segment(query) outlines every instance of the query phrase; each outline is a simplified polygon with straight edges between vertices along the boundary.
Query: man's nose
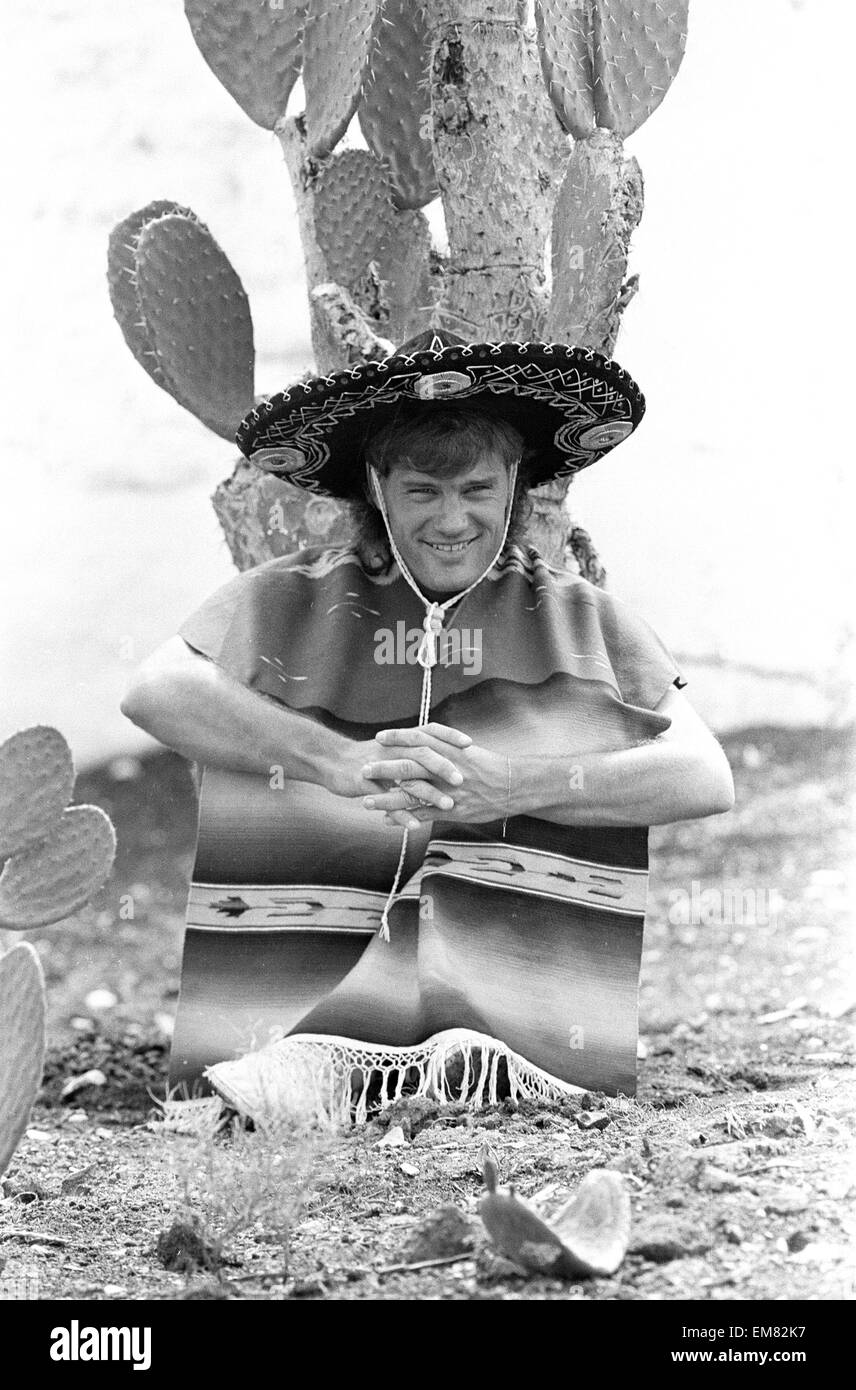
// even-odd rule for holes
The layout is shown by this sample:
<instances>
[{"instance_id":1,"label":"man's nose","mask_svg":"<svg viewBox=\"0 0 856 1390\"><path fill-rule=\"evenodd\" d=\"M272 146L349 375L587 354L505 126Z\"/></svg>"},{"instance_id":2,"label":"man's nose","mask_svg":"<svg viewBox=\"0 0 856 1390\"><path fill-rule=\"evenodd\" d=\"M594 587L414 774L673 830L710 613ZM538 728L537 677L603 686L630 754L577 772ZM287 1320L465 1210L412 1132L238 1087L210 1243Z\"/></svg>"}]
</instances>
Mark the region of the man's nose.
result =
<instances>
[{"instance_id":1,"label":"man's nose","mask_svg":"<svg viewBox=\"0 0 856 1390\"><path fill-rule=\"evenodd\" d=\"M439 510L435 523L437 530L450 537L461 536L466 532L469 525L467 510L464 500L456 495L445 495L441 498Z\"/></svg>"}]
</instances>

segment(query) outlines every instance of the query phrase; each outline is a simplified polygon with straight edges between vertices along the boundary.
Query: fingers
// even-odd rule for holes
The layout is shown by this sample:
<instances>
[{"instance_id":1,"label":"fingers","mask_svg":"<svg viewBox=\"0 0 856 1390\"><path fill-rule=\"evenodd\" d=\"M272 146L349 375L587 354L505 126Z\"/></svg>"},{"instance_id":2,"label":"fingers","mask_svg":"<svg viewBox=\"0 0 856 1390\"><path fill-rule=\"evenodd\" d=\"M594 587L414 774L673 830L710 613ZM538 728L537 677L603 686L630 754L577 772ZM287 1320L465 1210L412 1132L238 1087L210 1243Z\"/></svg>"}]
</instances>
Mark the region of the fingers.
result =
<instances>
[{"instance_id":1,"label":"fingers","mask_svg":"<svg viewBox=\"0 0 856 1390\"><path fill-rule=\"evenodd\" d=\"M463 732L436 722L432 722L420 727L404 729L382 730L376 736L377 741L384 743L391 743L408 745L424 742L425 734L433 739L450 744L454 747L461 748L469 747L473 740Z\"/></svg>"},{"instance_id":2,"label":"fingers","mask_svg":"<svg viewBox=\"0 0 856 1390\"><path fill-rule=\"evenodd\" d=\"M370 781L401 781L405 779L424 778L426 772L455 786L463 782L463 775L453 763L430 747L410 747L404 756L396 757L399 749L391 746L389 759L367 763L361 770L361 775Z\"/></svg>"},{"instance_id":3,"label":"fingers","mask_svg":"<svg viewBox=\"0 0 856 1390\"><path fill-rule=\"evenodd\" d=\"M391 828L399 827L412 830L419 828L422 822L433 819L433 812L416 812L392 811L384 815L384 824Z\"/></svg>"},{"instance_id":4,"label":"fingers","mask_svg":"<svg viewBox=\"0 0 856 1390\"><path fill-rule=\"evenodd\" d=\"M412 810L414 798L430 803L429 806L444 810L451 810L454 805L453 798L429 782L413 779L408 781L400 787L387 791L364 796L363 803L367 809L390 811Z\"/></svg>"}]
</instances>

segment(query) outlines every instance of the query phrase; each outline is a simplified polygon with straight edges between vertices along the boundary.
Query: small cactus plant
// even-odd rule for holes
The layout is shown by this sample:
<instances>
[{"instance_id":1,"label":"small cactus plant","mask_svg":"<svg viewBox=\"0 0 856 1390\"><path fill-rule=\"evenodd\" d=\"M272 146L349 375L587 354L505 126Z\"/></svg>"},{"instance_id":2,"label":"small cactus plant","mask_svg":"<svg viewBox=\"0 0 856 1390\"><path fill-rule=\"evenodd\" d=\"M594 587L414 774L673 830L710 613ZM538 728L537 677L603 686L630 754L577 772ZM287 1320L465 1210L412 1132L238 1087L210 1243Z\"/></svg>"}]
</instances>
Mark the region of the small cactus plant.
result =
<instances>
[{"instance_id":1,"label":"small cactus plant","mask_svg":"<svg viewBox=\"0 0 856 1390\"><path fill-rule=\"evenodd\" d=\"M381 355L380 348L436 325L470 338L565 341L610 354L637 277L627 277L628 246L644 204L641 171L623 143L658 107L683 61L689 0L534 0L533 24L525 0L185 0L186 16L203 57L245 113L279 137L295 196L308 282L315 369L327 373ZM203 224L185 207L155 202L126 218L111 239L110 282L114 310L131 349L153 379L216 432L230 438L252 400L252 327L241 284ZM307 541L306 500L289 484L256 475L240 459L213 499L236 564L243 569ZM579 568L601 584L604 573L586 533L563 513L568 481L541 489L532 534L547 558L560 565L572 554ZM440 193L449 252L433 247L422 208ZM340 541L349 533L347 512L331 506L316 540ZM305 113L285 116L298 73L303 77ZM355 113L368 149L347 148L341 143ZM265 512L285 519L275 526L262 524Z\"/></svg>"},{"instance_id":2,"label":"small cactus plant","mask_svg":"<svg viewBox=\"0 0 856 1390\"><path fill-rule=\"evenodd\" d=\"M79 910L107 879L115 857L115 832L107 814L95 805L68 806L74 783L74 768L67 742L55 728L36 725L12 735L0 747L0 861L5 860L0 877L0 928L21 931L57 922ZM25 941L0 957L0 1176L4 1172L26 1126L41 1079L45 1036L45 991L41 966L35 949Z\"/></svg>"}]
</instances>

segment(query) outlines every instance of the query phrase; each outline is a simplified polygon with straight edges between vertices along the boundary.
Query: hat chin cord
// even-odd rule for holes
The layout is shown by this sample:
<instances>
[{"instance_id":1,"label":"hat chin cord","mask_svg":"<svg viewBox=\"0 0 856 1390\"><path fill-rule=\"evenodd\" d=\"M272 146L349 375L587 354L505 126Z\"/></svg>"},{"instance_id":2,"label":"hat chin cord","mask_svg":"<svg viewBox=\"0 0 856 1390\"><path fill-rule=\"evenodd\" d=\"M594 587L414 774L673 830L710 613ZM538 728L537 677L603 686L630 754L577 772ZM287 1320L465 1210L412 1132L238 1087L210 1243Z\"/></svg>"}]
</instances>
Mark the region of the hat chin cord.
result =
<instances>
[{"instance_id":1,"label":"hat chin cord","mask_svg":"<svg viewBox=\"0 0 856 1390\"><path fill-rule=\"evenodd\" d=\"M437 646L447 610L461 600L480 584L496 563L504 549L510 524L516 480L520 457L511 464L509 491L504 527L498 550L491 561L472 584L440 603L426 599L406 564L394 539L379 478L374 468L367 464L367 469L371 490L383 518L393 555L405 580L424 606L423 635L416 653L416 660L423 669L423 675L418 727L423 727L429 722L432 694L432 669L437 663ZM398 892L408 844L409 829L405 827L393 884L382 911L379 935L384 941L389 941L389 911Z\"/></svg>"}]
</instances>

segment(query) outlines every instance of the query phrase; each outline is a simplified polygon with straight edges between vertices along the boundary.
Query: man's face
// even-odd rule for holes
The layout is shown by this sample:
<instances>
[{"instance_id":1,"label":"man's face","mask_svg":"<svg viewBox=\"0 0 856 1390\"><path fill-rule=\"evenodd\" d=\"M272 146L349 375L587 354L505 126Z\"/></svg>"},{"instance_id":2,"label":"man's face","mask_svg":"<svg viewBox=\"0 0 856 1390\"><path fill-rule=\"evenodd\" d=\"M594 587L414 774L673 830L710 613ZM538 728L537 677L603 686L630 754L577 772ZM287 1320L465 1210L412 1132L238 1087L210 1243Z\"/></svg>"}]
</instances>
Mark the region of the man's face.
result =
<instances>
[{"instance_id":1,"label":"man's face","mask_svg":"<svg viewBox=\"0 0 856 1390\"><path fill-rule=\"evenodd\" d=\"M473 583L494 559L502 538L509 495L510 474L501 457L492 450L480 454L466 469L453 476L443 478L394 463L387 478L381 480L392 535L414 579L424 589L454 593Z\"/></svg>"}]
</instances>

